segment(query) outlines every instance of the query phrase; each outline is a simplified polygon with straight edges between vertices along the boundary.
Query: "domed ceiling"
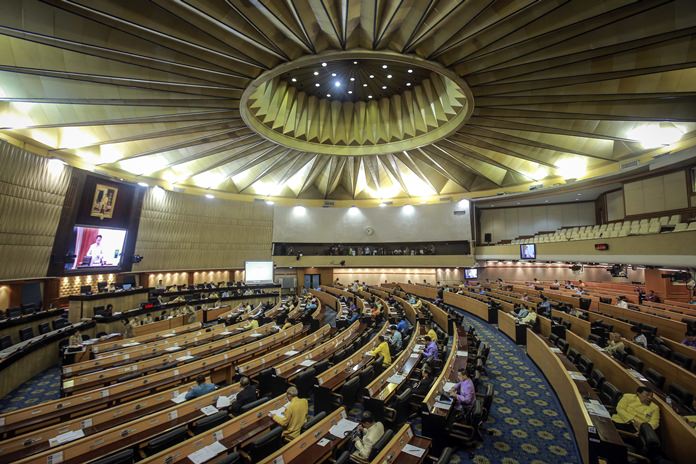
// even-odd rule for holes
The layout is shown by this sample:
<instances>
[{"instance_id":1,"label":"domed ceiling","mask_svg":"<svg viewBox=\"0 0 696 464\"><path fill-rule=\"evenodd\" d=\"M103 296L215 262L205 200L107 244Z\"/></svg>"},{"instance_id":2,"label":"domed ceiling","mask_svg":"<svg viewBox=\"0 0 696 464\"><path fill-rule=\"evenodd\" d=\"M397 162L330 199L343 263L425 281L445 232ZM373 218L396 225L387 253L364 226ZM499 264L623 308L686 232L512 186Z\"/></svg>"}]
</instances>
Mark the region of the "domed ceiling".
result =
<instances>
[{"instance_id":1,"label":"domed ceiling","mask_svg":"<svg viewBox=\"0 0 696 464\"><path fill-rule=\"evenodd\" d=\"M0 2L0 133L81 167L168 188L205 189L258 198L365 200L434 196L507 189L544 179L582 178L617 167L620 162L680 139L688 144L696 127L696 9L691 1L473 0L466 1L406 0L281 0L20 0Z\"/></svg>"}]
</instances>

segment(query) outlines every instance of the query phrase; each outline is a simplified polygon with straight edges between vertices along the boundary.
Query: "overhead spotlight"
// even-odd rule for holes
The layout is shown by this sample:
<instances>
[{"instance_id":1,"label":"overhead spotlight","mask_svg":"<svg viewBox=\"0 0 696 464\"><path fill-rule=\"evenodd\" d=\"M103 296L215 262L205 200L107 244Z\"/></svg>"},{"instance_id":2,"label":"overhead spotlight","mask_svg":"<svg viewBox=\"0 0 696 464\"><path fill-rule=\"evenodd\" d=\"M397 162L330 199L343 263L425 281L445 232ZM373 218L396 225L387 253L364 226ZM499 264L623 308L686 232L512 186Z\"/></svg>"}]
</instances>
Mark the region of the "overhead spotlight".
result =
<instances>
[{"instance_id":1,"label":"overhead spotlight","mask_svg":"<svg viewBox=\"0 0 696 464\"><path fill-rule=\"evenodd\" d=\"M374 79L374 75L372 74L368 76L372 79L373 77Z\"/></svg>"},{"instance_id":2,"label":"overhead spotlight","mask_svg":"<svg viewBox=\"0 0 696 464\"><path fill-rule=\"evenodd\" d=\"M367 84L365 83L364 82L363 87L367 87Z\"/></svg>"},{"instance_id":3,"label":"overhead spotlight","mask_svg":"<svg viewBox=\"0 0 696 464\"><path fill-rule=\"evenodd\" d=\"M387 206L386 203L382 202L380 202L379 205L379 207L385 207Z\"/></svg>"},{"instance_id":4,"label":"overhead spotlight","mask_svg":"<svg viewBox=\"0 0 696 464\"><path fill-rule=\"evenodd\" d=\"M391 79L393 77L391 76L393 75L389 74L388 73L387 78Z\"/></svg>"},{"instance_id":5,"label":"overhead spotlight","mask_svg":"<svg viewBox=\"0 0 696 464\"><path fill-rule=\"evenodd\" d=\"M314 71L313 74L314 75L316 76L320 74L319 73L318 71Z\"/></svg>"},{"instance_id":6,"label":"overhead spotlight","mask_svg":"<svg viewBox=\"0 0 696 464\"><path fill-rule=\"evenodd\" d=\"M353 92L349 90L348 93L348 94L352 94Z\"/></svg>"},{"instance_id":7,"label":"overhead spotlight","mask_svg":"<svg viewBox=\"0 0 696 464\"><path fill-rule=\"evenodd\" d=\"M330 98L331 96L331 94L326 94L326 96Z\"/></svg>"},{"instance_id":8,"label":"overhead spotlight","mask_svg":"<svg viewBox=\"0 0 696 464\"><path fill-rule=\"evenodd\" d=\"M208 199L213 199L216 197L212 194L205 194L205 197Z\"/></svg>"},{"instance_id":9,"label":"overhead spotlight","mask_svg":"<svg viewBox=\"0 0 696 464\"><path fill-rule=\"evenodd\" d=\"M322 62L321 65L322 67L326 67L327 65L327 63L326 62Z\"/></svg>"},{"instance_id":10,"label":"overhead spotlight","mask_svg":"<svg viewBox=\"0 0 696 464\"><path fill-rule=\"evenodd\" d=\"M402 209L403 213L407 215L411 215L414 213L415 209L412 205L406 204L408 205L404 205Z\"/></svg>"},{"instance_id":11,"label":"overhead spotlight","mask_svg":"<svg viewBox=\"0 0 696 464\"><path fill-rule=\"evenodd\" d=\"M341 87L341 82L339 81L335 81L334 86L338 88L339 87Z\"/></svg>"},{"instance_id":12,"label":"overhead spotlight","mask_svg":"<svg viewBox=\"0 0 696 464\"><path fill-rule=\"evenodd\" d=\"M384 90L388 89L387 88L386 84L385 86L382 86L383 91Z\"/></svg>"},{"instance_id":13,"label":"overhead spotlight","mask_svg":"<svg viewBox=\"0 0 696 464\"><path fill-rule=\"evenodd\" d=\"M383 69L387 69L388 66L385 64L383 65L382 66Z\"/></svg>"},{"instance_id":14,"label":"overhead spotlight","mask_svg":"<svg viewBox=\"0 0 696 464\"><path fill-rule=\"evenodd\" d=\"M297 79L296 78L292 78L291 81L293 82L297 82Z\"/></svg>"},{"instance_id":15,"label":"overhead spotlight","mask_svg":"<svg viewBox=\"0 0 696 464\"><path fill-rule=\"evenodd\" d=\"M409 87L412 85L410 84L412 83L408 82L407 81L406 86L410 86Z\"/></svg>"},{"instance_id":16,"label":"overhead spotlight","mask_svg":"<svg viewBox=\"0 0 696 464\"><path fill-rule=\"evenodd\" d=\"M355 79L356 78L352 77L349 79L351 82L355 81Z\"/></svg>"},{"instance_id":17,"label":"overhead spotlight","mask_svg":"<svg viewBox=\"0 0 696 464\"><path fill-rule=\"evenodd\" d=\"M273 205L274 203L275 202L271 200L267 200L264 202L268 205Z\"/></svg>"},{"instance_id":18,"label":"overhead spotlight","mask_svg":"<svg viewBox=\"0 0 696 464\"><path fill-rule=\"evenodd\" d=\"M146 187L145 188L149 187L149 185L147 183L143 182L139 182L136 184L142 187Z\"/></svg>"},{"instance_id":19,"label":"overhead spotlight","mask_svg":"<svg viewBox=\"0 0 696 464\"><path fill-rule=\"evenodd\" d=\"M372 99L374 97L372 95L368 95L368 99Z\"/></svg>"},{"instance_id":20,"label":"overhead spotlight","mask_svg":"<svg viewBox=\"0 0 696 464\"><path fill-rule=\"evenodd\" d=\"M315 87L320 87L320 84L319 83L315 83Z\"/></svg>"},{"instance_id":21,"label":"overhead spotlight","mask_svg":"<svg viewBox=\"0 0 696 464\"><path fill-rule=\"evenodd\" d=\"M408 73L412 73L414 71L412 69L408 69L407 71Z\"/></svg>"},{"instance_id":22,"label":"overhead spotlight","mask_svg":"<svg viewBox=\"0 0 696 464\"><path fill-rule=\"evenodd\" d=\"M358 61L353 61L353 64L358 64Z\"/></svg>"},{"instance_id":23,"label":"overhead spotlight","mask_svg":"<svg viewBox=\"0 0 696 464\"><path fill-rule=\"evenodd\" d=\"M333 77L336 77L337 74L335 73L331 73L332 78Z\"/></svg>"}]
</instances>

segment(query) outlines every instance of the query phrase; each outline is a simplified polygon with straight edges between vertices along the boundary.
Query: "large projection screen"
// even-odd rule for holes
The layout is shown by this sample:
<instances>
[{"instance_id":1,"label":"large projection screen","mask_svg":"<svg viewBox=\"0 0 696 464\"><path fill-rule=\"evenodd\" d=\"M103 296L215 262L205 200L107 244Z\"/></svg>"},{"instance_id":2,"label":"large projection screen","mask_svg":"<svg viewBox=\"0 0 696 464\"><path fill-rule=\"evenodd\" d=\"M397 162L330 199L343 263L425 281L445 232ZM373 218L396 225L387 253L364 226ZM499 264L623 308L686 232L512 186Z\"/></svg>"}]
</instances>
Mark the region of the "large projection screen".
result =
<instances>
[{"instance_id":1,"label":"large projection screen","mask_svg":"<svg viewBox=\"0 0 696 464\"><path fill-rule=\"evenodd\" d=\"M245 281L247 284L272 283L274 278L274 266L272 261L245 261Z\"/></svg>"}]
</instances>

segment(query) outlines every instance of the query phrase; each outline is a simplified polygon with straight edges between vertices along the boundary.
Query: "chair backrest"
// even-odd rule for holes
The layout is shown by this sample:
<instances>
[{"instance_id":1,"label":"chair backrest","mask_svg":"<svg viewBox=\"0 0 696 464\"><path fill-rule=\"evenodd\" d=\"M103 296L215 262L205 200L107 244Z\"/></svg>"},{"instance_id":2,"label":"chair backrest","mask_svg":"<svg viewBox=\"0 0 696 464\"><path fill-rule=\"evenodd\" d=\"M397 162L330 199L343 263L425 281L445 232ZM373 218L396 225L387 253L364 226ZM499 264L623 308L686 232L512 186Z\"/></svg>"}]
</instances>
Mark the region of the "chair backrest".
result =
<instances>
[{"instance_id":1,"label":"chair backrest","mask_svg":"<svg viewBox=\"0 0 696 464\"><path fill-rule=\"evenodd\" d=\"M147 456L154 454L189 438L187 427L184 425L150 440L143 449Z\"/></svg>"},{"instance_id":2,"label":"chair backrest","mask_svg":"<svg viewBox=\"0 0 696 464\"><path fill-rule=\"evenodd\" d=\"M335 365L336 364L342 361L346 357L346 353L345 350L338 350L332 357L332 361Z\"/></svg>"},{"instance_id":3,"label":"chair backrest","mask_svg":"<svg viewBox=\"0 0 696 464\"><path fill-rule=\"evenodd\" d=\"M445 447L442 451L437 461L436 460L436 464L449 464L450 460L451 460L453 455L454 455L454 448L450 447Z\"/></svg>"},{"instance_id":4,"label":"chair backrest","mask_svg":"<svg viewBox=\"0 0 696 464\"><path fill-rule=\"evenodd\" d=\"M345 451L336 459L335 464L346 464L350 462L350 453L349 451Z\"/></svg>"},{"instance_id":5,"label":"chair backrest","mask_svg":"<svg viewBox=\"0 0 696 464\"><path fill-rule=\"evenodd\" d=\"M240 414L243 413L247 412L256 407L261 405L268 401L269 401L270 397L262 397L255 401L248 403L245 405L241 406L240 410Z\"/></svg>"},{"instance_id":6,"label":"chair backrest","mask_svg":"<svg viewBox=\"0 0 696 464\"><path fill-rule=\"evenodd\" d=\"M51 329L49 323L45 322L44 323L40 323L38 327L39 334L45 334L51 331Z\"/></svg>"},{"instance_id":7,"label":"chair backrest","mask_svg":"<svg viewBox=\"0 0 696 464\"><path fill-rule=\"evenodd\" d=\"M605 377L602 371L598 369L593 369L589 376L588 382L592 388L596 389L600 389L605 380Z\"/></svg>"},{"instance_id":8,"label":"chair backrest","mask_svg":"<svg viewBox=\"0 0 696 464\"><path fill-rule=\"evenodd\" d=\"M557 342L559 338L557 335L552 333L552 334L549 335L549 342L555 345Z\"/></svg>"},{"instance_id":9,"label":"chair backrest","mask_svg":"<svg viewBox=\"0 0 696 464\"><path fill-rule=\"evenodd\" d=\"M234 452L232 453L231 453L226 456L221 460L216 461L216 464L238 464L242 462L242 460L241 456L238 452Z\"/></svg>"},{"instance_id":10,"label":"chair backrest","mask_svg":"<svg viewBox=\"0 0 696 464\"><path fill-rule=\"evenodd\" d=\"M126 449L119 452L102 458L92 462L92 464L130 464L134 462L135 458L135 452L131 449Z\"/></svg>"},{"instance_id":11,"label":"chair backrest","mask_svg":"<svg viewBox=\"0 0 696 464\"><path fill-rule=\"evenodd\" d=\"M635 356L631 355L627 355L624 361L627 365L639 372L642 371L643 367L643 363L640 359Z\"/></svg>"},{"instance_id":12,"label":"chair backrest","mask_svg":"<svg viewBox=\"0 0 696 464\"><path fill-rule=\"evenodd\" d=\"M650 382L654 384L657 388L662 389L666 380L664 375L663 375L654 369L650 368L646 368L643 374Z\"/></svg>"},{"instance_id":13,"label":"chair backrest","mask_svg":"<svg viewBox=\"0 0 696 464\"><path fill-rule=\"evenodd\" d=\"M14 318L22 316L22 312L21 308L17 307L11 307L13 308L8 308L6 312L8 318Z\"/></svg>"},{"instance_id":14,"label":"chair backrest","mask_svg":"<svg viewBox=\"0 0 696 464\"><path fill-rule=\"evenodd\" d=\"M267 368L260 371L257 377L258 387L261 394L266 394L272 392L274 383L275 371L273 368Z\"/></svg>"},{"instance_id":15,"label":"chair backrest","mask_svg":"<svg viewBox=\"0 0 696 464\"><path fill-rule=\"evenodd\" d=\"M574 348L569 348L567 354L568 359L572 362L575 363L580 355L579 351Z\"/></svg>"},{"instance_id":16,"label":"chair backrest","mask_svg":"<svg viewBox=\"0 0 696 464\"><path fill-rule=\"evenodd\" d=\"M661 344L657 344L654 348L655 352L659 355L664 358L669 359L673 356L673 351L667 345Z\"/></svg>"},{"instance_id":17,"label":"chair backrest","mask_svg":"<svg viewBox=\"0 0 696 464\"><path fill-rule=\"evenodd\" d=\"M20 341L24 341L33 338L33 330L30 326L26 328L20 329L19 332Z\"/></svg>"},{"instance_id":18,"label":"chair backrest","mask_svg":"<svg viewBox=\"0 0 696 464\"><path fill-rule=\"evenodd\" d=\"M668 395L674 398L684 406L691 407L693 400L693 394L690 393L685 389L679 385L673 384L669 386L667 391Z\"/></svg>"},{"instance_id":19,"label":"chair backrest","mask_svg":"<svg viewBox=\"0 0 696 464\"><path fill-rule=\"evenodd\" d=\"M324 372L329 366L329 361L330 360L326 359L320 362L319 362L312 366L314 369L316 373L316 375L318 375Z\"/></svg>"},{"instance_id":20,"label":"chair backrest","mask_svg":"<svg viewBox=\"0 0 696 464\"><path fill-rule=\"evenodd\" d=\"M411 399L412 395L412 388L407 388L395 398L392 406L396 413L394 417L394 424L401 424L407 420L409 412L409 403Z\"/></svg>"},{"instance_id":21,"label":"chair backrest","mask_svg":"<svg viewBox=\"0 0 696 464\"><path fill-rule=\"evenodd\" d=\"M225 411L220 411L209 416L207 416L195 421L191 425L191 431L195 434L199 434L216 426L225 422L229 419L229 414Z\"/></svg>"},{"instance_id":22,"label":"chair backrest","mask_svg":"<svg viewBox=\"0 0 696 464\"><path fill-rule=\"evenodd\" d=\"M383 435L374 445L370 453L368 460L372 461L376 456L392 438L394 434L393 430L389 429Z\"/></svg>"},{"instance_id":23,"label":"chair backrest","mask_svg":"<svg viewBox=\"0 0 696 464\"><path fill-rule=\"evenodd\" d=\"M269 431L256 437L251 443L248 448L248 453L250 456L252 462L260 462L265 456L282 447L282 427L276 426Z\"/></svg>"},{"instance_id":24,"label":"chair backrest","mask_svg":"<svg viewBox=\"0 0 696 464\"><path fill-rule=\"evenodd\" d=\"M348 408L352 406L355 403L358 391L360 387L360 378L356 376L345 382L340 391L340 396L341 394L343 400L343 404Z\"/></svg>"},{"instance_id":25,"label":"chair backrest","mask_svg":"<svg viewBox=\"0 0 696 464\"><path fill-rule=\"evenodd\" d=\"M7 348L9 348L13 344L10 336L2 336L4 337L0 337L0 350Z\"/></svg>"},{"instance_id":26,"label":"chair backrest","mask_svg":"<svg viewBox=\"0 0 696 464\"><path fill-rule=\"evenodd\" d=\"M361 371L359 375L360 383L361 386L364 387L368 385L374 378L374 367L371 365Z\"/></svg>"},{"instance_id":27,"label":"chair backrest","mask_svg":"<svg viewBox=\"0 0 696 464\"><path fill-rule=\"evenodd\" d=\"M673 352L675 353L672 353L672 361L687 370L690 370L693 362L692 358L690 358L687 356L677 352Z\"/></svg>"},{"instance_id":28,"label":"chair backrest","mask_svg":"<svg viewBox=\"0 0 696 464\"><path fill-rule=\"evenodd\" d=\"M557 345L559 349L561 349L562 352L567 352L568 350L569 345L567 341L564 339L559 338Z\"/></svg>"},{"instance_id":29,"label":"chair backrest","mask_svg":"<svg viewBox=\"0 0 696 464\"><path fill-rule=\"evenodd\" d=\"M593 362L588 357L584 355L580 355L577 359L576 363L577 363L580 372L584 374L585 375L589 374L593 367Z\"/></svg>"},{"instance_id":30,"label":"chair backrest","mask_svg":"<svg viewBox=\"0 0 696 464\"><path fill-rule=\"evenodd\" d=\"M310 428L315 425L327 416L325 411L322 411L308 419L305 423L301 428L301 433L303 433Z\"/></svg>"},{"instance_id":31,"label":"chair backrest","mask_svg":"<svg viewBox=\"0 0 696 464\"><path fill-rule=\"evenodd\" d=\"M621 396L622 396L622 392L615 386L611 382L605 381L600 388L600 396L605 404L611 406L615 406L618 402Z\"/></svg>"},{"instance_id":32,"label":"chair backrest","mask_svg":"<svg viewBox=\"0 0 696 464\"><path fill-rule=\"evenodd\" d=\"M299 397L304 398L308 398L311 396L315 378L316 372L314 368L309 368L302 371L296 378L294 383L298 390Z\"/></svg>"}]
</instances>

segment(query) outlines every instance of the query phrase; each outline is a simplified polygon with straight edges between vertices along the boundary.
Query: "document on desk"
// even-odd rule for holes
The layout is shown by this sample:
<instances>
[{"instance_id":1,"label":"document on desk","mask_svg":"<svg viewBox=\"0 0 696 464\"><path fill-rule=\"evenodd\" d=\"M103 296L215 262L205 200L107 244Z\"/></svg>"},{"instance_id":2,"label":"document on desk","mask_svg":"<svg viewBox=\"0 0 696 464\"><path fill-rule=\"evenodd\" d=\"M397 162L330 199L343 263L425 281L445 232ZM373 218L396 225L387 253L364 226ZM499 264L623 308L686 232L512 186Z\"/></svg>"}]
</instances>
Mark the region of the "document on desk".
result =
<instances>
[{"instance_id":1,"label":"document on desk","mask_svg":"<svg viewBox=\"0 0 696 464\"><path fill-rule=\"evenodd\" d=\"M272 409L269 413L270 416L276 416L274 415L283 416L286 410L289 403L280 408L273 410Z\"/></svg>"},{"instance_id":2,"label":"document on desk","mask_svg":"<svg viewBox=\"0 0 696 464\"><path fill-rule=\"evenodd\" d=\"M50 447L58 446L59 445L73 441L80 438L84 437L85 435L82 429L79 430L66 432L50 439L49 438L49 443Z\"/></svg>"},{"instance_id":3,"label":"document on desk","mask_svg":"<svg viewBox=\"0 0 696 464\"><path fill-rule=\"evenodd\" d=\"M129 342L131 343L122 344L121 347L130 347L140 345L140 343L138 342Z\"/></svg>"},{"instance_id":4,"label":"document on desk","mask_svg":"<svg viewBox=\"0 0 696 464\"><path fill-rule=\"evenodd\" d=\"M468 356L468 351L457 350L457 357L464 357Z\"/></svg>"},{"instance_id":5,"label":"document on desk","mask_svg":"<svg viewBox=\"0 0 696 464\"><path fill-rule=\"evenodd\" d=\"M635 378L643 382L647 382L649 380L648 379L644 377L641 373L633 369L630 369L630 368L626 370Z\"/></svg>"},{"instance_id":6,"label":"document on desk","mask_svg":"<svg viewBox=\"0 0 696 464\"><path fill-rule=\"evenodd\" d=\"M304 367L309 367L316 363L316 361L310 359L306 359L299 364Z\"/></svg>"},{"instance_id":7,"label":"document on desk","mask_svg":"<svg viewBox=\"0 0 696 464\"><path fill-rule=\"evenodd\" d=\"M177 346L173 346L171 347L165 348L165 351L170 352L172 352L177 351L182 349L181 347Z\"/></svg>"},{"instance_id":8,"label":"document on desk","mask_svg":"<svg viewBox=\"0 0 696 464\"><path fill-rule=\"evenodd\" d=\"M581 373L576 371L568 371L568 373L573 380L584 381L586 381L587 380L585 376Z\"/></svg>"},{"instance_id":9,"label":"document on desk","mask_svg":"<svg viewBox=\"0 0 696 464\"><path fill-rule=\"evenodd\" d=\"M550 351L554 353L558 354L562 352L559 348L555 347L550 347Z\"/></svg>"},{"instance_id":10,"label":"document on desk","mask_svg":"<svg viewBox=\"0 0 696 464\"><path fill-rule=\"evenodd\" d=\"M299 351L294 350L290 350L286 352L283 354L286 356L293 356L299 353Z\"/></svg>"},{"instance_id":11,"label":"document on desk","mask_svg":"<svg viewBox=\"0 0 696 464\"><path fill-rule=\"evenodd\" d=\"M339 421L336 425L332 426L329 432L334 436L338 438L344 438L348 434L352 432L358 425L358 423L349 420L344 418Z\"/></svg>"},{"instance_id":12,"label":"document on desk","mask_svg":"<svg viewBox=\"0 0 696 464\"><path fill-rule=\"evenodd\" d=\"M596 400L592 400L584 402L585 407L588 413L588 414L602 417L607 418L612 417L603 404Z\"/></svg>"},{"instance_id":13,"label":"document on desk","mask_svg":"<svg viewBox=\"0 0 696 464\"><path fill-rule=\"evenodd\" d=\"M195 464L201 464L210 460L219 454L224 452L228 449L218 441L186 456Z\"/></svg>"},{"instance_id":14,"label":"document on desk","mask_svg":"<svg viewBox=\"0 0 696 464\"><path fill-rule=\"evenodd\" d=\"M206 416L210 416L220 411L214 406L210 405L200 409L200 411L204 413Z\"/></svg>"},{"instance_id":15,"label":"document on desk","mask_svg":"<svg viewBox=\"0 0 696 464\"><path fill-rule=\"evenodd\" d=\"M168 334L164 334L160 337L165 338L171 337L175 336L175 333L166 333Z\"/></svg>"},{"instance_id":16,"label":"document on desk","mask_svg":"<svg viewBox=\"0 0 696 464\"><path fill-rule=\"evenodd\" d=\"M184 392L172 398L171 401L177 404L184 403L182 402L186 401L185 395L186 397L186 392Z\"/></svg>"},{"instance_id":17,"label":"document on desk","mask_svg":"<svg viewBox=\"0 0 696 464\"><path fill-rule=\"evenodd\" d=\"M317 442L317 445L323 447L330 443L330 440L326 439L327 438L323 438Z\"/></svg>"},{"instance_id":18,"label":"document on desk","mask_svg":"<svg viewBox=\"0 0 696 464\"><path fill-rule=\"evenodd\" d=\"M422 352L425 347L425 345L420 344L416 344L413 349L414 352L417 353Z\"/></svg>"},{"instance_id":19,"label":"document on desk","mask_svg":"<svg viewBox=\"0 0 696 464\"><path fill-rule=\"evenodd\" d=\"M445 383L443 386L443 390L444 392L448 392L454 388L456 384L457 383L451 382L445 382Z\"/></svg>"},{"instance_id":20,"label":"document on desk","mask_svg":"<svg viewBox=\"0 0 696 464\"><path fill-rule=\"evenodd\" d=\"M420 355L420 353L416 352L415 352L410 355L410 358L418 358Z\"/></svg>"},{"instance_id":21,"label":"document on desk","mask_svg":"<svg viewBox=\"0 0 696 464\"><path fill-rule=\"evenodd\" d=\"M447 403L446 402L436 401L434 405L435 408L443 409L444 410L448 410L451 408L452 404L451 402Z\"/></svg>"},{"instance_id":22,"label":"document on desk","mask_svg":"<svg viewBox=\"0 0 696 464\"><path fill-rule=\"evenodd\" d=\"M215 407L219 409L222 408L229 407L231 404L229 397L225 396L221 396L217 398L217 399Z\"/></svg>"},{"instance_id":23,"label":"document on desk","mask_svg":"<svg viewBox=\"0 0 696 464\"><path fill-rule=\"evenodd\" d=\"M423 456L425 449L410 444L406 444L402 449L402 452L412 455L419 458Z\"/></svg>"},{"instance_id":24,"label":"document on desk","mask_svg":"<svg viewBox=\"0 0 696 464\"><path fill-rule=\"evenodd\" d=\"M187 356L183 356L176 358L176 361L180 361L181 362L190 360L195 358L196 357L189 355L185 355Z\"/></svg>"},{"instance_id":25,"label":"document on desk","mask_svg":"<svg viewBox=\"0 0 696 464\"><path fill-rule=\"evenodd\" d=\"M395 374L390 377L387 380L388 383L399 384L401 384L405 379L405 377L403 375Z\"/></svg>"}]
</instances>

